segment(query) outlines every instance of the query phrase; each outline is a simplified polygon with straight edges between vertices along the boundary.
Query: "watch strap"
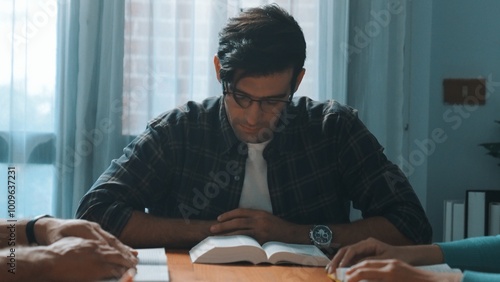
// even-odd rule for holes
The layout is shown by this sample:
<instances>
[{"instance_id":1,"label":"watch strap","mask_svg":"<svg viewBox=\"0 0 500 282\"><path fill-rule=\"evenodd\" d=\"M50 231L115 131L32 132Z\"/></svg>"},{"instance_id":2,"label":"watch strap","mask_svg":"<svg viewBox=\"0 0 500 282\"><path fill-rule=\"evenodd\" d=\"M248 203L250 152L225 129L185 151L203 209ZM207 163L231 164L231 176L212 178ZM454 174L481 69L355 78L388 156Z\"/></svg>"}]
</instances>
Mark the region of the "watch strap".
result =
<instances>
[{"instance_id":1,"label":"watch strap","mask_svg":"<svg viewBox=\"0 0 500 282\"><path fill-rule=\"evenodd\" d=\"M36 239L34 231L34 226L37 221L42 218L52 218L52 216L45 214L46 215L41 215L37 216L29 221L26 226L26 234L27 240L29 245L38 244L36 240Z\"/></svg>"}]
</instances>

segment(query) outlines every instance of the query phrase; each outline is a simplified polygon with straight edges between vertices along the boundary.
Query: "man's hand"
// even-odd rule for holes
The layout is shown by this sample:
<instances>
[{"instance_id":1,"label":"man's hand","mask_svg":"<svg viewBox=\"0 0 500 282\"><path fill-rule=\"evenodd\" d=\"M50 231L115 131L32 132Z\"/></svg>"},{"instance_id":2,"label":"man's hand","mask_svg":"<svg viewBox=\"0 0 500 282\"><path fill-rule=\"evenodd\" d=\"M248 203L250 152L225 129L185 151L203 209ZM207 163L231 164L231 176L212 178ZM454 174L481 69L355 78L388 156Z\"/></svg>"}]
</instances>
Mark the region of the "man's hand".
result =
<instances>
[{"instance_id":1,"label":"man's hand","mask_svg":"<svg viewBox=\"0 0 500 282\"><path fill-rule=\"evenodd\" d=\"M38 277L44 281L93 281L108 278L120 278L129 268L134 268L137 263L137 258L132 256L124 257L121 252L114 248L97 240L92 240L74 237L65 237L48 246L44 246L20 249L17 256L20 261L19 266L25 265L26 268L33 268L40 267L40 274L44 277ZM29 272L29 269L19 269L19 272L25 271Z\"/></svg>"},{"instance_id":2,"label":"man's hand","mask_svg":"<svg viewBox=\"0 0 500 282\"><path fill-rule=\"evenodd\" d=\"M220 235L247 235L254 238L261 244L270 241L292 242L297 240L297 234L293 234L293 230L301 227L299 226L288 222L279 218L266 211L239 208L222 214L217 219L219 222L211 226L210 230L213 234ZM308 231L304 231L304 239L306 236Z\"/></svg>"},{"instance_id":3,"label":"man's hand","mask_svg":"<svg viewBox=\"0 0 500 282\"><path fill-rule=\"evenodd\" d=\"M422 245L400 246L393 246L382 242L373 238L369 238L355 244L341 248L326 267L326 271L329 273L335 273L336 269L340 267L348 267L354 264L366 261L394 259L403 262L414 265L438 264L443 262L444 260L441 250L438 245ZM395 264L392 262L388 265L399 266L399 264Z\"/></svg>"},{"instance_id":4,"label":"man's hand","mask_svg":"<svg viewBox=\"0 0 500 282\"><path fill-rule=\"evenodd\" d=\"M341 267L345 267L350 266L363 260L370 259L378 259L399 258L398 255L402 253L397 251L397 247L386 244L373 238L369 238L358 243L348 246L342 248L338 250L336 254L333 258L331 262L327 265L327 269L331 269L330 272L334 272L336 268Z\"/></svg>"},{"instance_id":5,"label":"man's hand","mask_svg":"<svg viewBox=\"0 0 500 282\"><path fill-rule=\"evenodd\" d=\"M412 282L457 282L461 281L462 273L440 273L427 271L413 267L399 260L390 259L388 260L367 260L355 265L346 271L345 281L353 282L364 281L372 281L395 282L403 281Z\"/></svg>"},{"instance_id":6,"label":"man's hand","mask_svg":"<svg viewBox=\"0 0 500 282\"><path fill-rule=\"evenodd\" d=\"M105 231L96 223L84 220L75 219L73 220L65 220L53 218L42 218L35 223L35 236L39 245L49 245L58 241L66 237L78 237L86 239L95 240L101 242L101 244L110 246L121 252L126 259L130 260L137 254L131 248L121 243L116 237Z\"/></svg>"}]
</instances>

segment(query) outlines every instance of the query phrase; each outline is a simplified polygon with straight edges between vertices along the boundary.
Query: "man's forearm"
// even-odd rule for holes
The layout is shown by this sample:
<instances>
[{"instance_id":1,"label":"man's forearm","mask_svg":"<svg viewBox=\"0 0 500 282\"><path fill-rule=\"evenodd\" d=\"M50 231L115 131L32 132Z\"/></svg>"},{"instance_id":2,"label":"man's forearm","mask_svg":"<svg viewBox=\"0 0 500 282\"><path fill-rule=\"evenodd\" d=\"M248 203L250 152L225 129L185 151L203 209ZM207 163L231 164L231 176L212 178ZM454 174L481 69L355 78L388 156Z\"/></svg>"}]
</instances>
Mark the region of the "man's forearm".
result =
<instances>
[{"instance_id":1,"label":"man's forearm","mask_svg":"<svg viewBox=\"0 0 500 282\"><path fill-rule=\"evenodd\" d=\"M27 244L26 231L26 227L28 220L22 219L15 222L9 222L5 219L0 219L0 249L4 248L8 248Z\"/></svg>"},{"instance_id":2,"label":"man's forearm","mask_svg":"<svg viewBox=\"0 0 500 282\"><path fill-rule=\"evenodd\" d=\"M333 234L332 246L339 247L350 245L371 237L375 238L392 245L412 245L415 243L406 237L386 219L382 217L373 217L346 224L335 224L337 225L328 224ZM308 233L313 225L294 225L284 233L285 235L279 240L287 243L308 244L312 244Z\"/></svg>"},{"instance_id":3,"label":"man's forearm","mask_svg":"<svg viewBox=\"0 0 500 282\"><path fill-rule=\"evenodd\" d=\"M184 219L177 219L161 218L135 210L118 238L127 245L137 248L146 247L190 248L208 236L212 235L209 230L210 226L216 221L210 221L190 220L188 224Z\"/></svg>"},{"instance_id":4,"label":"man's forearm","mask_svg":"<svg viewBox=\"0 0 500 282\"><path fill-rule=\"evenodd\" d=\"M393 224L383 217L372 217L364 219L347 224L331 225L330 227L333 233L333 243L342 246L349 245L371 237L392 245L413 245L414 243L400 232Z\"/></svg>"}]
</instances>

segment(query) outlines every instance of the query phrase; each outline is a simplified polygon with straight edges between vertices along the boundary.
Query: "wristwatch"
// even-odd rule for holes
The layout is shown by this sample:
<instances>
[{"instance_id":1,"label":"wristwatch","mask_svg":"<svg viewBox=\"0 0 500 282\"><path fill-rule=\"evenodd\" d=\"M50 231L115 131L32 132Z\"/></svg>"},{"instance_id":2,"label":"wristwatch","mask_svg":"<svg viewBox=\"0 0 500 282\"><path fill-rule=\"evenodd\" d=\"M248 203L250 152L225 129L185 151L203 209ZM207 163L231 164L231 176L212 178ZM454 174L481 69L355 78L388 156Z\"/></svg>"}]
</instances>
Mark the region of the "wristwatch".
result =
<instances>
[{"instance_id":1,"label":"wristwatch","mask_svg":"<svg viewBox=\"0 0 500 282\"><path fill-rule=\"evenodd\" d=\"M324 225L313 225L311 229L310 230L309 235L311 242L319 248L323 250L325 250L329 248L333 238L333 234L331 230L328 226Z\"/></svg>"}]
</instances>

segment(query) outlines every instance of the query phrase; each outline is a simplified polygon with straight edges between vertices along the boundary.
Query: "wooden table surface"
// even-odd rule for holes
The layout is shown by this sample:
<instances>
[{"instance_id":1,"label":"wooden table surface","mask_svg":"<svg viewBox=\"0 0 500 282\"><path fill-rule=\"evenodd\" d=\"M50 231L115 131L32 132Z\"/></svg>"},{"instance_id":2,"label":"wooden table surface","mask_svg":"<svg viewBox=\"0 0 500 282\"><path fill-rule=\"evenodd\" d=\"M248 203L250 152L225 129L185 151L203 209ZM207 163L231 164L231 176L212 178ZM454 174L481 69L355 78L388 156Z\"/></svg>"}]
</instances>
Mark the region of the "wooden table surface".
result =
<instances>
[{"instance_id":1,"label":"wooden table surface","mask_svg":"<svg viewBox=\"0 0 500 282\"><path fill-rule=\"evenodd\" d=\"M248 263L218 264L192 264L187 250L167 250L167 258L170 277L170 282L182 282L195 281L212 282L235 281L239 282L248 281L278 281L297 282L304 281L333 282L327 276L323 267L311 267L292 265L279 265L263 264L255 265Z\"/></svg>"}]
</instances>

